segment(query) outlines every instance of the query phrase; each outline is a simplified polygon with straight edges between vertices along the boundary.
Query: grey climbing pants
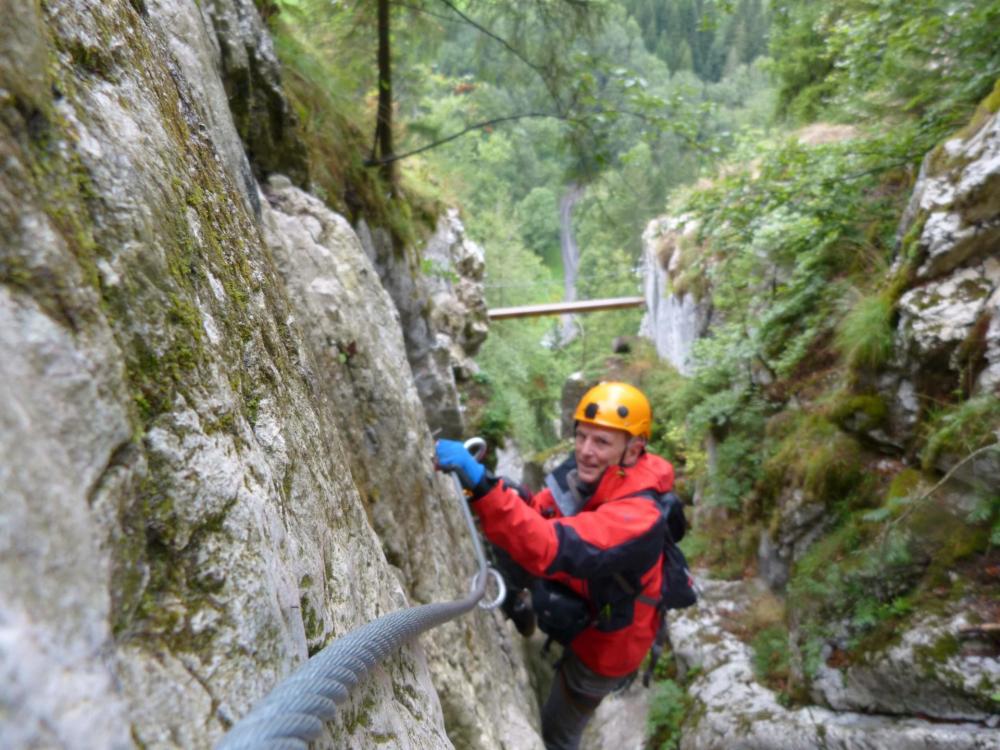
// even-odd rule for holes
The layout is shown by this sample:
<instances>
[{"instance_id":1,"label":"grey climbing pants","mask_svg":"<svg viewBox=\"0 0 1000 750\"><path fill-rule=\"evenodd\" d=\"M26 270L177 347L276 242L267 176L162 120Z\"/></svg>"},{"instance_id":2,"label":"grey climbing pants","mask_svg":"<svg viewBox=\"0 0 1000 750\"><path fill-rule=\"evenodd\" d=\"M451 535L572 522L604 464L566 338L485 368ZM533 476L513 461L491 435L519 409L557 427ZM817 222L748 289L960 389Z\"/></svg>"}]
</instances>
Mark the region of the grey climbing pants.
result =
<instances>
[{"instance_id":1,"label":"grey climbing pants","mask_svg":"<svg viewBox=\"0 0 1000 750\"><path fill-rule=\"evenodd\" d=\"M588 668L567 648L557 670L547 699L541 711L543 741L547 750L578 750L584 729L605 696L628 683L632 676L610 678L599 675Z\"/></svg>"}]
</instances>

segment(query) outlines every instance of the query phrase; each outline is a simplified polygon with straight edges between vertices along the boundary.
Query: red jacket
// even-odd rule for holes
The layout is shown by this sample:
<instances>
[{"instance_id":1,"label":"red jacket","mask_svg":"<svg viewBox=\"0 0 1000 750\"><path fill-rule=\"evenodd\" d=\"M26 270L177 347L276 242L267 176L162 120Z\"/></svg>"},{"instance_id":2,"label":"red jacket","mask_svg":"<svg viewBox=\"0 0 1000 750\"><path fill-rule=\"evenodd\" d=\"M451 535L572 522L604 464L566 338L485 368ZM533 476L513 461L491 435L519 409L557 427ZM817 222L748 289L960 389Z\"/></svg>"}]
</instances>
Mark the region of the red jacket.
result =
<instances>
[{"instance_id":1,"label":"red jacket","mask_svg":"<svg viewBox=\"0 0 1000 750\"><path fill-rule=\"evenodd\" d=\"M480 517L484 534L534 576L552 579L570 587L590 603L593 611L603 615L573 640L569 647L593 672L610 677L625 676L638 669L654 640L660 619L654 606L638 601L621 587L621 577L651 600L660 599L664 522L655 500L635 495L647 489L662 493L672 490L674 473L670 463L656 455L643 454L632 467L609 466L590 499L575 515L564 515L548 487L526 501L501 482L471 505Z\"/></svg>"}]
</instances>

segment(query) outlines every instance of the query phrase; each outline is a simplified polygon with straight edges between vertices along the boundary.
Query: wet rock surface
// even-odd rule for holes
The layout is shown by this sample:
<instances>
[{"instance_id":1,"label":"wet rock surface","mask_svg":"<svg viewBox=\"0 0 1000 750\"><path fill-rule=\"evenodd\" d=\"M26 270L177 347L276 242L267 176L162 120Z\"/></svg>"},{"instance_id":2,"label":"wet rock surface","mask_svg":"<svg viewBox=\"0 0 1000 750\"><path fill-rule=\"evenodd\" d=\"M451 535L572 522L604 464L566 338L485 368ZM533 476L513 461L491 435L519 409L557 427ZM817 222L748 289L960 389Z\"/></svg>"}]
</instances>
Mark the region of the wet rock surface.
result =
<instances>
[{"instance_id":1,"label":"wet rock surface","mask_svg":"<svg viewBox=\"0 0 1000 750\"><path fill-rule=\"evenodd\" d=\"M295 164L273 130L253 135L230 110L236 91L220 71L242 70L241 49L258 99L247 112L275 104L266 51L252 52L262 32L252 3L138 2L79 3L16 4L0 35L0 344L0 452L0 670L5 682L0 737L2 747L209 747L281 678L332 638L409 603L457 598L467 590L474 560L451 486L433 475L430 433L405 360L397 315L347 223L281 177L258 189L250 163L268 170ZM356 689L316 747L539 747L533 703L523 696L523 667L503 623L478 611L406 647Z\"/></svg>"}]
</instances>

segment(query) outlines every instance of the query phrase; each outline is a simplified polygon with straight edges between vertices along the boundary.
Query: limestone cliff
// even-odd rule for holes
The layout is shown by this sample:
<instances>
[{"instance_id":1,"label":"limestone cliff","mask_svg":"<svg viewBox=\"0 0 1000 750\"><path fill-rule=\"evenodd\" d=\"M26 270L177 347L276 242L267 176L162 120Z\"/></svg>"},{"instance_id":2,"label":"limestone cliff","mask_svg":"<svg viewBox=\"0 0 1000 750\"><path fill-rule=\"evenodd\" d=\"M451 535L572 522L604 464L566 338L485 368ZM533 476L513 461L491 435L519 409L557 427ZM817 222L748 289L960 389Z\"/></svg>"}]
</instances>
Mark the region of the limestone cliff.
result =
<instances>
[{"instance_id":1,"label":"limestone cliff","mask_svg":"<svg viewBox=\"0 0 1000 750\"><path fill-rule=\"evenodd\" d=\"M690 217L661 217L650 222L643 235L644 259L643 275L646 310L639 333L652 341L660 358L668 362L681 373L689 374L692 348L696 340L706 333L711 316L710 299L700 299L695 291L682 283L679 274L683 256L695 244L696 224Z\"/></svg>"},{"instance_id":2,"label":"limestone cliff","mask_svg":"<svg viewBox=\"0 0 1000 750\"><path fill-rule=\"evenodd\" d=\"M780 374L779 344L769 349L758 332L780 315L807 321L817 308L787 303L794 272L771 251L794 223L759 215L746 235L739 313L746 316L738 359L744 393L724 388L711 408L699 403L699 418L711 417L704 454L710 482L717 457L732 434L756 434L760 442L734 452L764 465L729 507L705 507L695 491L695 527L725 518L712 532L742 535L745 555L733 577L752 576L783 597L774 637L792 650L781 698L761 681L759 661L738 637L762 592L734 583L711 585L701 608L678 615L670 629L682 673L687 669L694 716L684 727L683 748L872 747L987 748L997 743L1000 654L994 634L997 621L996 487L1000 486L1000 375L1000 117L995 89L968 126L927 154L900 216L888 266L872 272L872 296L885 312L869 330L884 330L880 355L848 367L838 351L836 324L820 323L797 365ZM687 374L694 339L717 335L725 321L712 309L715 273L738 243L713 248L698 227L699 216L679 213L652 221L645 234L648 312L644 332L675 368ZM739 433L739 410L750 405L761 410L760 433ZM826 290L837 288L838 279L815 268L808 273ZM743 164L744 186L754 186L757 167ZM850 288L826 314L849 308ZM800 246L802 257L818 245L818 231Z\"/></svg>"},{"instance_id":3,"label":"limestone cliff","mask_svg":"<svg viewBox=\"0 0 1000 750\"><path fill-rule=\"evenodd\" d=\"M0 388L0 669L6 682L0 707L0 745L7 747L208 747L282 676L330 639L381 613L417 602L455 598L465 591L474 565L451 485L431 471L432 440L406 357L399 316L350 226L307 193L308 168L297 142L266 33L251 0L64 0L5 4L0 43ZM525 675L506 624L478 611L410 645L357 690L319 743L325 747L539 747Z\"/></svg>"},{"instance_id":4,"label":"limestone cliff","mask_svg":"<svg viewBox=\"0 0 1000 750\"><path fill-rule=\"evenodd\" d=\"M488 326L482 281L485 269L484 250L467 237L457 210L451 209L439 218L434 233L419 253L414 247L398 252L388 232L370 228L365 221L359 222L358 233L366 253L371 260L398 310L406 347L406 354L431 428L445 437L457 439L465 433L465 421L458 389L459 384L478 370L472 359L485 339Z\"/></svg>"}]
</instances>

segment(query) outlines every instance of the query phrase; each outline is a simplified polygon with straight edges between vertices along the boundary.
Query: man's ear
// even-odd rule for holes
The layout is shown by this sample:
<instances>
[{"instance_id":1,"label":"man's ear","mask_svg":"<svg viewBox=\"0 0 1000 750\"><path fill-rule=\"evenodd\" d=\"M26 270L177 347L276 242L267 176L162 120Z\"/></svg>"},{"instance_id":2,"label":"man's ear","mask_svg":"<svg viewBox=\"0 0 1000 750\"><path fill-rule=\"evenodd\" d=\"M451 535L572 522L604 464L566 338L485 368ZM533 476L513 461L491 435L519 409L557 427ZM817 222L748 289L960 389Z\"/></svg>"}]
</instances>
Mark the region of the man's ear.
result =
<instances>
[{"instance_id":1,"label":"man's ear","mask_svg":"<svg viewBox=\"0 0 1000 750\"><path fill-rule=\"evenodd\" d=\"M641 456L645 449L646 441L645 437L630 437L626 448L624 465L631 466Z\"/></svg>"}]
</instances>

